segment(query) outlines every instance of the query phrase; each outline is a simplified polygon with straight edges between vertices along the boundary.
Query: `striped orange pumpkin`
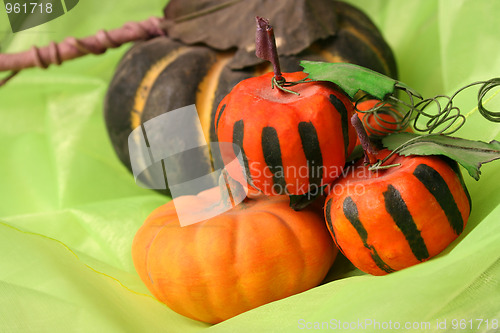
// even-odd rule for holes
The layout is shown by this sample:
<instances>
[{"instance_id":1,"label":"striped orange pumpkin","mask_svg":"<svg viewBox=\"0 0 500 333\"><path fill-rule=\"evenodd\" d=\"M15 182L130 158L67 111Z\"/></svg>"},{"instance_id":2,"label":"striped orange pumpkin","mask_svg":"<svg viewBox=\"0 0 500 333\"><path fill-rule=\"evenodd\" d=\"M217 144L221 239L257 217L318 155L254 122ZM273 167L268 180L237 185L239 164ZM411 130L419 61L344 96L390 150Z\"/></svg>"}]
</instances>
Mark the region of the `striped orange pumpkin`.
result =
<instances>
[{"instance_id":1,"label":"striped orange pumpkin","mask_svg":"<svg viewBox=\"0 0 500 333\"><path fill-rule=\"evenodd\" d=\"M320 207L309 206L297 213L288 206L288 198L284 196L267 197L261 194L255 194L229 211L199 223L181 227L176 212L179 207L188 207L195 213L205 213L214 207L207 207L207 198L216 198L221 195L217 186L195 196L177 197L174 208L173 200L153 211L135 236L132 249L132 256L137 272L152 294L173 310L190 318L210 323L217 323L259 306L315 287L324 279L338 252L325 226Z\"/></svg>"},{"instance_id":2,"label":"striped orange pumpkin","mask_svg":"<svg viewBox=\"0 0 500 333\"><path fill-rule=\"evenodd\" d=\"M369 113L363 112L379 106L382 101L374 99L370 99L361 102L356 105L358 115L362 122L369 136L373 139L381 138L389 134L402 131L401 123L403 119L403 114L389 104L382 105L375 113L371 112ZM403 131L408 132L412 132L411 128L407 127Z\"/></svg>"},{"instance_id":3,"label":"striped orange pumpkin","mask_svg":"<svg viewBox=\"0 0 500 333\"><path fill-rule=\"evenodd\" d=\"M331 182L339 176L348 156L353 150L356 140L356 133L349 120L354 113L353 105L348 98L331 84L324 82L314 82L302 83L289 88L301 95L285 92L271 86L273 72L257 77L242 81L221 101L214 120L218 141L223 142L231 142L240 147L249 183L267 195L301 195L311 192L317 193L321 187ZM283 74L287 81L297 81L305 78L306 74L302 72Z\"/></svg>"},{"instance_id":4,"label":"striped orange pumpkin","mask_svg":"<svg viewBox=\"0 0 500 333\"><path fill-rule=\"evenodd\" d=\"M414 265L427 260L441 252L463 231L470 213L471 202L461 174L456 163L438 156L413 156L407 157L397 156L386 162L390 164L402 163L400 166L374 172L368 170L368 166L359 164L348 170L347 174L332 186L324 208L326 221L331 234L339 248L352 263L362 271L375 275L382 275ZM387 154L387 150L380 153Z\"/></svg>"}]
</instances>

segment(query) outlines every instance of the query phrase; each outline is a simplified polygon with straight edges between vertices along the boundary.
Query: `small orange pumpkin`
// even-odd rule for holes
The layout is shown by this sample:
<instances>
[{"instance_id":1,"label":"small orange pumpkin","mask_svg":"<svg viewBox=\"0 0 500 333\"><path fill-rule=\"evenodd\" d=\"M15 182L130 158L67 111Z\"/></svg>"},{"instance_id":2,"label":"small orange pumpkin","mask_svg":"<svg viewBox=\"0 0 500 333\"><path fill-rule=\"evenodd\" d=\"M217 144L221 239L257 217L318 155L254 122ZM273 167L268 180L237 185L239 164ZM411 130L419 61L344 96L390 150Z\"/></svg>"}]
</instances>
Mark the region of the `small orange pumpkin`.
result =
<instances>
[{"instance_id":1,"label":"small orange pumpkin","mask_svg":"<svg viewBox=\"0 0 500 333\"><path fill-rule=\"evenodd\" d=\"M249 183L267 195L287 194L292 195L301 195L311 192L318 192L319 188L339 177L347 158L355 147L356 133L349 120L354 113L354 107L346 95L327 82L309 82L296 85L290 88L300 96L271 87L273 73L268 73L258 77L246 79L235 86L231 92L221 101L215 116L215 128L219 142L231 142L240 147ZM307 75L303 72L283 73L284 78L289 82L302 80Z\"/></svg>"},{"instance_id":2,"label":"small orange pumpkin","mask_svg":"<svg viewBox=\"0 0 500 333\"><path fill-rule=\"evenodd\" d=\"M379 107L379 103L384 103L379 100L374 99L371 99L361 102L356 105L357 111L356 111L364 126L368 134L372 138L380 138L392 133L401 131L412 132L410 127L403 129L401 127L401 122L403 119L403 115L389 104L385 104L378 109L375 114L371 112L367 113L361 111L367 111L375 107Z\"/></svg>"},{"instance_id":3,"label":"small orange pumpkin","mask_svg":"<svg viewBox=\"0 0 500 333\"><path fill-rule=\"evenodd\" d=\"M414 265L427 260L441 252L463 231L470 213L471 201L456 162L437 156L394 156L388 160L387 164L402 164L385 170L369 171L367 166L360 162L346 172L346 176L336 182L330 189L330 193L326 199L325 216L329 230L339 248L352 263L362 271L375 275L382 275ZM388 151L379 151L378 158L387 157Z\"/></svg>"},{"instance_id":4,"label":"small orange pumpkin","mask_svg":"<svg viewBox=\"0 0 500 333\"><path fill-rule=\"evenodd\" d=\"M316 286L322 281L334 260L337 250L325 226L321 211L310 206L298 213L288 206L288 196L267 197L261 194L255 194L239 205L221 215L189 226L181 227L172 201L154 210L136 235L133 243L132 252L135 267L141 278L154 296L178 313L191 318L209 323L217 323L259 306L306 290ZM176 207L186 205L202 212L213 208L206 206L204 198L220 196L218 187L201 192L198 196L188 196L177 198Z\"/></svg>"}]
</instances>

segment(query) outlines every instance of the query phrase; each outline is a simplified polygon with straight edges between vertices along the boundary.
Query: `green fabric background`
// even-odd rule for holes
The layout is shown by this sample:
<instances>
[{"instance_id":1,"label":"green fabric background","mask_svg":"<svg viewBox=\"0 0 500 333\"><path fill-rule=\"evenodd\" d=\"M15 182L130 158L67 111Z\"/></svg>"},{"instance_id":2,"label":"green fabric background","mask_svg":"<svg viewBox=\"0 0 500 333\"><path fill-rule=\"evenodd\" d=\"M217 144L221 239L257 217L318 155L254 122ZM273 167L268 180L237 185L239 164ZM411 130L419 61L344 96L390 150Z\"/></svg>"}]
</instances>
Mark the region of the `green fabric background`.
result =
<instances>
[{"instance_id":1,"label":"green fabric background","mask_svg":"<svg viewBox=\"0 0 500 333\"><path fill-rule=\"evenodd\" d=\"M131 242L136 231L150 212L166 200L160 195L138 187L114 154L106 133L102 113L103 97L116 65L128 46L109 51L103 56L88 56L45 71L38 69L25 70L0 91L0 332L283 332L306 331L300 324L338 320L345 322L372 320L381 323L430 322L432 331L438 331L436 320L447 321L447 330L452 332L452 319L465 320L469 328L462 332L488 332L485 322L477 330L478 319L489 320L489 332L494 332L492 319L500 320L500 192L496 173L500 171L500 161L484 165L481 180L477 182L464 174L473 200L473 211L464 233L440 255L428 262L382 277L369 276L354 270L341 257L329 279L333 281L298 295L260 307L214 326L193 321L174 313L151 296L134 271L130 253ZM476 0L407 1L391 0L350 0L369 14L381 30L396 54L401 80L428 97L438 94L450 94L467 83L500 75L500 1ZM0 46L2 52L22 51L33 45L45 45L52 40L59 41L68 36L85 37L101 28L112 29L129 20L141 20L153 15L161 15L165 0L117 1L82 0L72 11L51 22L17 34L11 34L4 8L0 9ZM475 109L477 88L460 95L456 102L468 116L468 122L458 135L486 141L500 139L499 126L483 120ZM496 97L486 103L486 107L500 109L500 99ZM387 331L365 328L366 332ZM407 332L419 332L425 330L411 329Z\"/></svg>"}]
</instances>

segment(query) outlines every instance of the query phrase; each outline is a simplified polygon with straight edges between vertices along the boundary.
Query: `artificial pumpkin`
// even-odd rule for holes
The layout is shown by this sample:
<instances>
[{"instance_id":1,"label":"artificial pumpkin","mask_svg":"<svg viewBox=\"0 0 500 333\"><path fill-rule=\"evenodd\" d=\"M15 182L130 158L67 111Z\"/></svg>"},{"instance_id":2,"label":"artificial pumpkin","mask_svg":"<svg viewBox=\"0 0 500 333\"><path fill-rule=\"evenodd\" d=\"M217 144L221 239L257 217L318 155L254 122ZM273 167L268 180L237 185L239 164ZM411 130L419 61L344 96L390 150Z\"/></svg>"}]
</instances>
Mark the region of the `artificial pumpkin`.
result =
<instances>
[{"instance_id":1,"label":"artificial pumpkin","mask_svg":"<svg viewBox=\"0 0 500 333\"><path fill-rule=\"evenodd\" d=\"M299 61L304 59L320 61L356 63L395 78L397 73L394 57L390 48L376 27L362 11L339 1L314 0L274 1L249 0L234 3L237 13L229 12L230 6L221 6L215 1L203 1L171 0L165 10L165 16L171 24L168 30L172 38L160 37L137 43L124 55L117 68L108 89L104 105L105 122L113 146L122 163L131 169L128 141L131 131L147 121L166 112L195 103L206 141L217 141L214 124L216 109L220 102L238 82L251 77L258 76L270 70L269 66L255 56L250 44L238 45L238 41L246 41L249 33L253 37L253 29L227 29L227 19L218 18L218 13L225 17L238 17L242 27L247 22L252 27L255 16L267 12L278 27L276 33L279 40L280 59L283 71L292 72L300 70ZM201 159L192 163L206 166L207 174L211 168L209 150ZM221 7L216 11L207 11L211 4ZM310 29L298 28L304 22L311 25ZM312 36L296 38L305 32ZM148 175L145 171L144 181L148 186ZM182 160L177 171L182 173ZM189 21L187 17L195 17L197 21ZM178 180L183 175L175 175ZM286 18L294 17L293 21Z\"/></svg>"},{"instance_id":2,"label":"artificial pumpkin","mask_svg":"<svg viewBox=\"0 0 500 333\"><path fill-rule=\"evenodd\" d=\"M272 72L259 77L247 79L239 83L220 103L214 122L219 142L231 142L240 147L249 184L268 195L303 195L309 193L319 193L322 187L339 177L347 158L354 148L356 139L356 133L349 120L354 113L353 105L346 95L327 82L307 82L298 84L289 89L299 95L271 87ZM302 72L283 74L287 82L303 80L307 74Z\"/></svg>"},{"instance_id":3,"label":"artificial pumpkin","mask_svg":"<svg viewBox=\"0 0 500 333\"><path fill-rule=\"evenodd\" d=\"M325 226L320 207L309 207L299 212L293 211L288 205L288 198L284 196L268 197L256 193L237 206L223 214L192 225L180 227L175 208L187 206L197 213L208 213L214 208L207 205L206 199L221 196L218 187L201 192L198 196L177 197L174 208L173 200L152 212L134 238L132 250L133 259L137 272L154 296L178 313L191 318L209 323L217 323L256 307L306 290L318 285L326 275L334 260L337 250Z\"/></svg>"},{"instance_id":4,"label":"artificial pumpkin","mask_svg":"<svg viewBox=\"0 0 500 333\"><path fill-rule=\"evenodd\" d=\"M402 128L403 114L395 108L388 104L376 99L369 99L358 103L355 105L356 111L361 120L367 132L371 139L378 139L392 133L396 133L402 131L410 132L412 131L410 127ZM378 109L374 112L364 112L375 108Z\"/></svg>"},{"instance_id":5,"label":"artificial pumpkin","mask_svg":"<svg viewBox=\"0 0 500 333\"><path fill-rule=\"evenodd\" d=\"M359 162L347 171L345 175L330 187L324 210L327 224L331 234L338 247L351 262L362 271L375 275L382 275L414 265L427 260L441 252L463 231L470 213L471 203L469 195L456 162L437 156L412 156L408 157L393 155L386 164L401 164L384 170L368 171L369 166ZM385 157L389 152L385 150L378 152L379 159Z\"/></svg>"}]
</instances>

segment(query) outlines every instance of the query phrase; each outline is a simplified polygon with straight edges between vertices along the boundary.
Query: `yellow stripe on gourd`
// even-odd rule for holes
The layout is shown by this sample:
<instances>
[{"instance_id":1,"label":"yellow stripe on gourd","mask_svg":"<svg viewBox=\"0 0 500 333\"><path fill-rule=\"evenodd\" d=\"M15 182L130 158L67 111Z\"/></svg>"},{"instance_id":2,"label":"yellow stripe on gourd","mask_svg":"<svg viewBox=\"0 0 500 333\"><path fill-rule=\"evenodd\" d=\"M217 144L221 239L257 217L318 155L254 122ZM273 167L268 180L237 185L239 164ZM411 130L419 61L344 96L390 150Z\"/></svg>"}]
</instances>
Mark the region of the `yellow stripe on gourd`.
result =
<instances>
[{"instance_id":1,"label":"yellow stripe on gourd","mask_svg":"<svg viewBox=\"0 0 500 333\"><path fill-rule=\"evenodd\" d=\"M212 117L212 110L216 92L218 87L221 74L227 63L232 59L234 52L224 52L217 54L215 63L210 68L207 73L198 86L198 90L196 94L196 106L198 114L207 144L210 141L210 132Z\"/></svg>"},{"instance_id":2,"label":"yellow stripe on gourd","mask_svg":"<svg viewBox=\"0 0 500 333\"><path fill-rule=\"evenodd\" d=\"M141 81L136 91L132 112L130 121L132 129L134 129L141 125L142 122L141 117L145 106L153 86L158 77L165 69L168 66L179 57L189 51L189 47L180 47L159 60L151 66Z\"/></svg>"},{"instance_id":3,"label":"yellow stripe on gourd","mask_svg":"<svg viewBox=\"0 0 500 333\"><path fill-rule=\"evenodd\" d=\"M385 74L386 73L391 74L391 71L388 63L387 60L381 52L379 48L375 45L361 32L356 29L356 27L352 26L347 26L349 27L345 27L345 30L353 35L354 37L363 42L376 54L377 58L381 63L384 69Z\"/></svg>"}]
</instances>

